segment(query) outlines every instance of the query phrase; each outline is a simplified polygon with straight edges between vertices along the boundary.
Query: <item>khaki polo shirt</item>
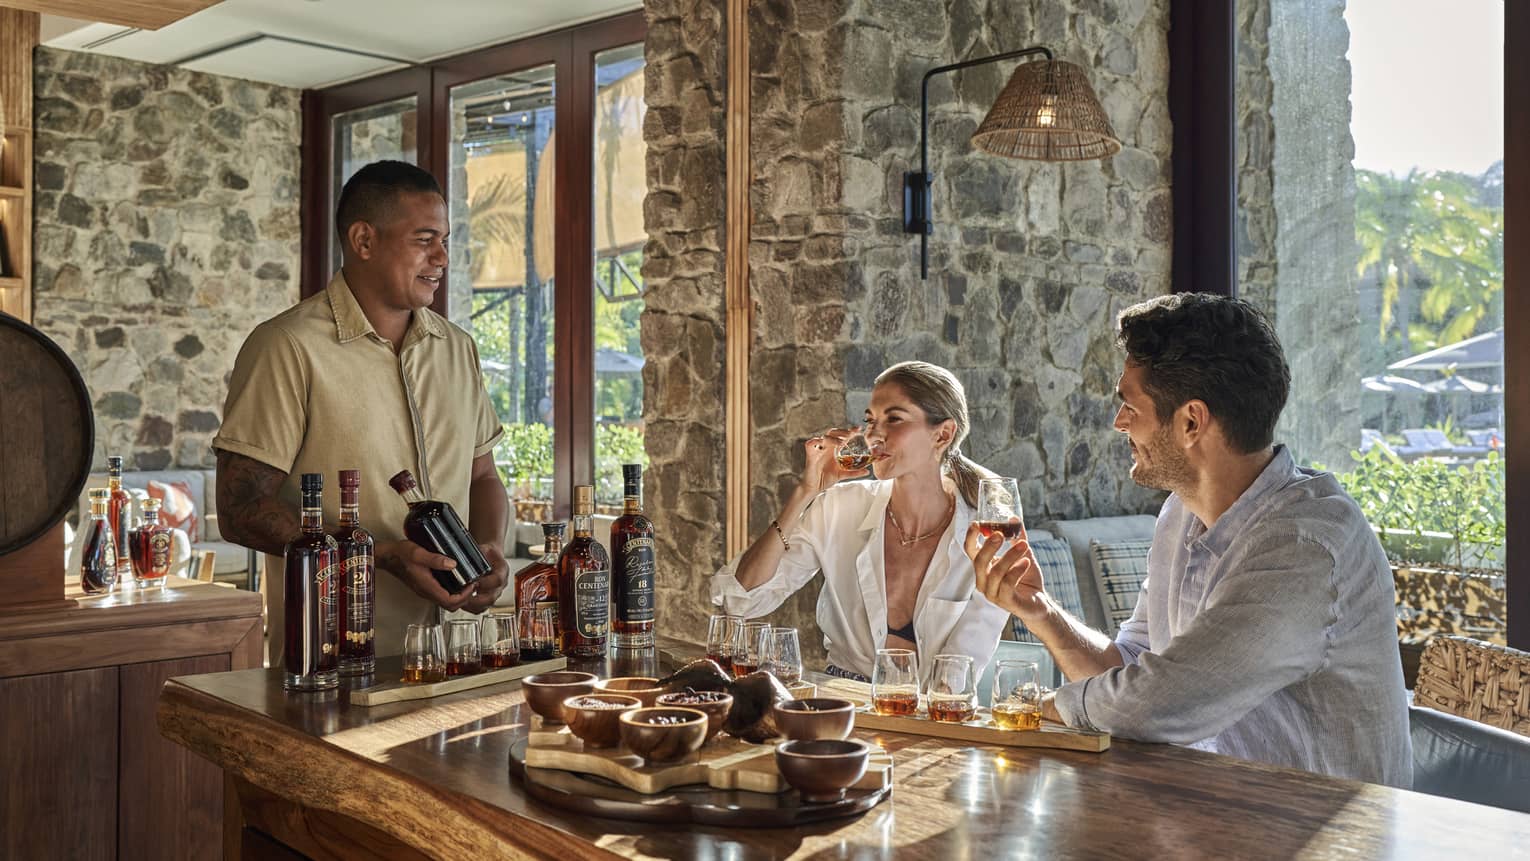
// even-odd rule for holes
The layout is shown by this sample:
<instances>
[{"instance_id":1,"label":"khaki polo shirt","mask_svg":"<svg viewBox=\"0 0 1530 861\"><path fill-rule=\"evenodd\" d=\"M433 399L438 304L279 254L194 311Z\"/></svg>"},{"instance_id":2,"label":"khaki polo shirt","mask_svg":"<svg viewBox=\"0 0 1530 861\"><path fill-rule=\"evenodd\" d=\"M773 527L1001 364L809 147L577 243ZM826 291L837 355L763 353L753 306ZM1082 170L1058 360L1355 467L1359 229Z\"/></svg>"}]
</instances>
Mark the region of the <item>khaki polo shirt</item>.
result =
<instances>
[{"instance_id":1,"label":"khaki polo shirt","mask_svg":"<svg viewBox=\"0 0 1530 861\"><path fill-rule=\"evenodd\" d=\"M309 471L324 475L324 517L327 528L339 522L338 470L359 468L361 523L379 543L402 539L407 506L386 481L400 470L411 469L426 497L448 501L467 523L470 517L469 489L473 459L492 451L504 432L484 389L476 347L470 336L427 308L415 312L398 352L372 328L341 273L335 274L327 288L258 326L243 344L233 369L221 427L212 447L252 458L286 472L279 499L297 509L301 504L300 475ZM391 573L377 571L375 632L378 655L399 655L407 623L436 618L436 606L420 598ZM271 662L280 663L284 633L284 571L281 557L267 556L263 590L267 599Z\"/></svg>"}]
</instances>

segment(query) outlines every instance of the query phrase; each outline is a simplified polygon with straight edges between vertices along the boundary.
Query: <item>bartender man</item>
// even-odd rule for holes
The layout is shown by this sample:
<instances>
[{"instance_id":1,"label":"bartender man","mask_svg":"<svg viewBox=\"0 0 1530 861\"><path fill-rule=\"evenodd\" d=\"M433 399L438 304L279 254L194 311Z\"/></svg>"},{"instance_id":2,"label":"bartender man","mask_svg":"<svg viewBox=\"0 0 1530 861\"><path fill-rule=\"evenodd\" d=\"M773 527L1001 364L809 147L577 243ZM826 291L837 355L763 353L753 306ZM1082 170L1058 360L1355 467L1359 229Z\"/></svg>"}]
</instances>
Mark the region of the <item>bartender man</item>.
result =
<instances>
[{"instance_id":1,"label":"bartender man","mask_svg":"<svg viewBox=\"0 0 1530 861\"><path fill-rule=\"evenodd\" d=\"M338 522L338 470L361 470L360 521L375 536L376 584L375 640L378 656L400 654L407 623L437 621L442 610L480 612L493 605L508 580L503 547L509 510L507 496L491 456L504 431L484 390L476 347L470 336L429 309L447 268L447 210L440 186L428 172L402 161L379 161L361 168L343 187L335 216L344 263L325 289L259 325L243 343L232 374L221 427L212 444L217 453L216 500L220 530L227 539L268 554L262 590L267 602L270 664L281 662L284 624L283 547L300 533L300 474L313 471L325 476L324 515L326 525ZM493 570L460 594L449 594L435 581L430 569L454 567L453 561L411 542L402 535L407 506L386 480L401 469L410 469L426 497L449 502L464 518Z\"/></svg>"}]
</instances>

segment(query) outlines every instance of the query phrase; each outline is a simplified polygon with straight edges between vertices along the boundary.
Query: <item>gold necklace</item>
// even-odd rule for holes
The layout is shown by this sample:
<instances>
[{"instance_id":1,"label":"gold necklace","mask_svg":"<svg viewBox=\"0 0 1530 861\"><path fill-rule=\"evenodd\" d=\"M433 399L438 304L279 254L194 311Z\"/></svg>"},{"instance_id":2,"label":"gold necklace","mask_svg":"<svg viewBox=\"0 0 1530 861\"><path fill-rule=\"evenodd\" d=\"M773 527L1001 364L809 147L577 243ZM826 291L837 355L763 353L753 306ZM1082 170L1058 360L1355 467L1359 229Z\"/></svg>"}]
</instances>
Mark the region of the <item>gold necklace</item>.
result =
<instances>
[{"instance_id":1,"label":"gold necklace","mask_svg":"<svg viewBox=\"0 0 1530 861\"><path fill-rule=\"evenodd\" d=\"M948 511L937 528L925 534L917 535L912 538L907 538L889 504L886 510L888 517L897 533L900 546L906 547L929 539L943 533L954 511L955 503L955 498L953 494L949 499Z\"/></svg>"}]
</instances>

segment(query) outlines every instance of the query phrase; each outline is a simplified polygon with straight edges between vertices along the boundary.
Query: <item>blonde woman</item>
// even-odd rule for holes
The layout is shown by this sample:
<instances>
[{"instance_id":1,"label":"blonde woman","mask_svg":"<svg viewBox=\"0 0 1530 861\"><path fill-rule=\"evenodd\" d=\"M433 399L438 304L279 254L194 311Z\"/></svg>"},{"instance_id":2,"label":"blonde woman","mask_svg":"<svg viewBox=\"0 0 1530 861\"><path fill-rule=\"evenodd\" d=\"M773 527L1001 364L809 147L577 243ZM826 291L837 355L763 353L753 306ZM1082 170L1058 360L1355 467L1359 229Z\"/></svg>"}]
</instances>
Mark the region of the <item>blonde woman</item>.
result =
<instances>
[{"instance_id":1,"label":"blonde woman","mask_svg":"<svg viewBox=\"0 0 1530 861\"><path fill-rule=\"evenodd\" d=\"M935 654L958 653L973 656L979 674L989 661L1009 615L974 589L974 569L963 549L963 537L975 513L978 481L989 473L959 452L970 427L964 387L949 370L917 360L893 365L877 377L865 416L865 435L872 452L872 481L845 481L865 476L865 470L842 469L835 457L838 446L855 434L853 429L831 429L805 442L806 466L799 482L773 523L746 550L712 577L711 599L731 613L755 618L770 613L822 571L825 580L817 604L817 620L829 658L828 673L863 680L870 677L878 648L916 649L922 678L927 678Z\"/></svg>"}]
</instances>

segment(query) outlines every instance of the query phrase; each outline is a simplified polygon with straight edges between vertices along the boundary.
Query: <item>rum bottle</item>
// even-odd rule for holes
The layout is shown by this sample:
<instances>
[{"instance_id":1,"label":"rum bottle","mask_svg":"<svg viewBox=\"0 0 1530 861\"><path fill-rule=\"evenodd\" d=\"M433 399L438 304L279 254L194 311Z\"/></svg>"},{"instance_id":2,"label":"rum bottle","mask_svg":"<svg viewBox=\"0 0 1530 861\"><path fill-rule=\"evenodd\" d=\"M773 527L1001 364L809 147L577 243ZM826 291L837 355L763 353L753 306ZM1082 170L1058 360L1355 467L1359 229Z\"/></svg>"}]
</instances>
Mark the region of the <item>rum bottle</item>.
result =
<instances>
[{"instance_id":1,"label":"rum bottle","mask_svg":"<svg viewBox=\"0 0 1530 861\"><path fill-rule=\"evenodd\" d=\"M360 525L359 514L360 470L351 469L338 472L341 498L339 524L333 534L339 551L339 615L341 630L339 671L343 676L368 675L375 670L374 616L375 612L375 593L374 538Z\"/></svg>"},{"instance_id":2,"label":"rum bottle","mask_svg":"<svg viewBox=\"0 0 1530 861\"><path fill-rule=\"evenodd\" d=\"M302 533L285 547L285 612L284 687L289 690L308 691L338 687L339 622L336 581L339 555L337 540L324 532L322 514L322 474L304 473L301 477L302 505Z\"/></svg>"},{"instance_id":3,"label":"rum bottle","mask_svg":"<svg viewBox=\"0 0 1530 861\"><path fill-rule=\"evenodd\" d=\"M452 570L433 569L435 580L449 593L457 594L491 571L491 566L451 505L443 501L427 499L421 492L412 474L406 468L390 478L389 483L404 499L409 507L404 526L405 535L416 544L454 560L457 566Z\"/></svg>"},{"instance_id":4,"label":"rum bottle","mask_svg":"<svg viewBox=\"0 0 1530 861\"><path fill-rule=\"evenodd\" d=\"M516 573L514 587L522 660L544 660L557 656L560 646L560 627L558 615L558 565L566 531L564 522L543 522L541 526L544 536L543 552L537 561Z\"/></svg>"},{"instance_id":5,"label":"rum bottle","mask_svg":"<svg viewBox=\"0 0 1530 861\"><path fill-rule=\"evenodd\" d=\"M80 585L84 592L93 594L110 592L116 583L118 569L115 537L108 518L112 491L107 488L94 488L89 491L91 511L81 560Z\"/></svg>"},{"instance_id":6,"label":"rum bottle","mask_svg":"<svg viewBox=\"0 0 1530 861\"><path fill-rule=\"evenodd\" d=\"M160 523L161 499L149 497L141 502L141 523L131 531L129 543L132 564L137 588L155 588L163 586L170 567L173 540L170 528Z\"/></svg>"},{"instance_id":7,"label":"rum bottle","mask_svg":"<svg viewBox=\"0 0 1530 861\"><path fill-rule=\"evenodd\" d=\"M562 551L558 563L558 603L563 654L570 657L604 657L609 625L609 606L611 566L607 552L593 537L593 485L575 486L573 517L573 539Z\"/></svg>"},{"instance_id":8,"label":"rum bottle","mask_svg":"<svg viewBox=\"0 0 1530 861\"><path fill-rule=\"evenodd\" d=\"M653 523L643 514L641 496L642 470L641 464L626 464L622 466L624 477L624 513L614 521L611 531L612 577L611 585L612 603L612 645L619 648L637 648L653 645L655 641L655 552Z\"/></svg>"},{"instance_id":9,"label":"rum bottle","mask_svg":"<svg viewBox=\"0 0 1530 861\"><path fill-rule=\"evenodd\" d=\"M131 497L122 485L123 459L119 456L109 456L107 459L109 500L109 521L114 539L114 548L117 567L117 580L125 584L131 581L131 552L130 543Z\"/></svg>"}]
</instances>

